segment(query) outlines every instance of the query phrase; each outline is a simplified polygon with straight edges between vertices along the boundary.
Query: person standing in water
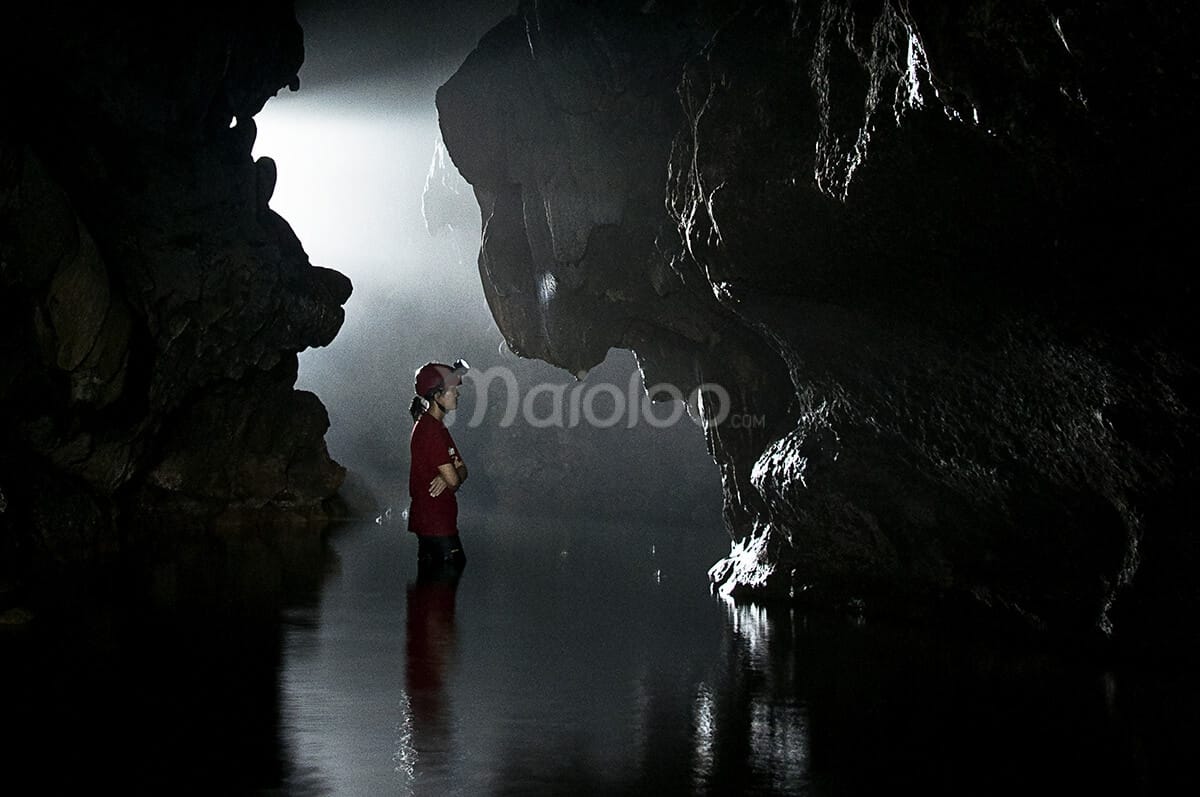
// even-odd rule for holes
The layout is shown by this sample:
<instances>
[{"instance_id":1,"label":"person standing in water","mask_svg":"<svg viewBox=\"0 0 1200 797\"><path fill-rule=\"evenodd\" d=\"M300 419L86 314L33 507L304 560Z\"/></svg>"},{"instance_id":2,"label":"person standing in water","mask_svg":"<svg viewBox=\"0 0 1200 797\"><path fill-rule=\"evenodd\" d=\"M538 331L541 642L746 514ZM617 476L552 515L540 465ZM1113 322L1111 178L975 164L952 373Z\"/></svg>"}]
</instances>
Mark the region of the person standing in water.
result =
<instances>
[{"instance_id":1,"label":"person standing in water","mask_svg":"<svg viewBox=\"0 0 1200 797\"><path fill-rule=\"evenodd\" d=\"M418 537L418 564L421 569L448 567L461 570L466 561L457 526L457 506L456 493L467 477L467 468L455 443L443 422L446 415L456 409L463 375L469 368L461 358L451 366L434 362L427 363L417 370L414 380L415 396L410 408L414 423L410 439L411 456L409 486L411 501L408 517L408 529Z\"/></svg>"}]
</instances>

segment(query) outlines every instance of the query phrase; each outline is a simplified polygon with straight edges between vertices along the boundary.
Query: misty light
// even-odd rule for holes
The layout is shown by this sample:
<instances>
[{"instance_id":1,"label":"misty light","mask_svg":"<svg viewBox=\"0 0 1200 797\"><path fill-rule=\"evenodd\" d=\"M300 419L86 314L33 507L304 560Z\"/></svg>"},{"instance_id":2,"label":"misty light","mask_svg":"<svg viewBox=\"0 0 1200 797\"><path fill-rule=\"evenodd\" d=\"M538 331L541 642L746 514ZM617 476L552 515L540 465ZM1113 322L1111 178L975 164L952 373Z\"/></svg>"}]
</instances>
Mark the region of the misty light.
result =
<instances>
[{"instance_id":1,"label":"misty light","mask_svg":"<svg viewBox=\"0 0 1200 797\"><path fill-rule=\"evenodd\" d=\"M349 276L356 285L402 267L424 243L425 232L420 214L421 193L427 164L436 138L436 121L407 116L383 100L319 94L308 97L287 95L271 100L256 117L258 132L253 157L268 156L276 161L279 180L269 206L290 223L314 264L333 267Z\"/></svg>"}]
</instances>

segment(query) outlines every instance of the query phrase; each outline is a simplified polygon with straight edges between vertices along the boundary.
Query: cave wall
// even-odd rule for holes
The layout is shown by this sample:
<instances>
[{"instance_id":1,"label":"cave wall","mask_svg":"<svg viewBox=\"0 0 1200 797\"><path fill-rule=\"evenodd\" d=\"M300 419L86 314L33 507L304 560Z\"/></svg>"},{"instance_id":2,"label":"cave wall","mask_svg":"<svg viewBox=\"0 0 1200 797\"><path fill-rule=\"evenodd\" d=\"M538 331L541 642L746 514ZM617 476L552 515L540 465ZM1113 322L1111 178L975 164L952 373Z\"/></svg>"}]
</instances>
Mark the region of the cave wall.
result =
<instances>
[{"instance_id":1,"label":"cave wall","mask_svg":"<svg viewBox=\"0 0 1200 797\"><path fill-rule=\"evenodd\" d=\"M5 10L0 36L0 64L11 79L0 134L0 399L0 490L6 498L0 517L6 572L41 562L89 562L138 533L165 534L193 519L249 515L324 518L345 472L325 451L326 411L314 395L294 390L299 350L329 344L341 325L351 283L336 271L312 265L288 223L268 207L276 176L270 159L253 160L254 116L279 89L297 87L304 46L290 3L275 2L245 8L184 6L167 15L118 7L19 6Z\"/></svg>"},{"instance_id":2,"label":"cave wall","mask_svg":"<svg viewBox=\"0 0 1200 797\"><path fill-rule=\"evenodd\" d=\"M492 30L437 95L446 150L475 191L483 216L479 270L489 305L512 351L585 375L612 346L634 349L648 385L718 383L730 392L728 417L704 419L709 449L721 468L732 554L710 573L725 592L887 610L953 605L1040 629L1110 636L1118 619L1134 630L1172 616L1196 617L1196 590L1188 585L1197 552L1190 526L1196 485L1196 359L1193 301L1197 157L1187 132L1197 121L1196 13L1169 3L973 2L946 4L884 0L796 2L520 3L516 14Z\"/></svg>"}]
</instances>

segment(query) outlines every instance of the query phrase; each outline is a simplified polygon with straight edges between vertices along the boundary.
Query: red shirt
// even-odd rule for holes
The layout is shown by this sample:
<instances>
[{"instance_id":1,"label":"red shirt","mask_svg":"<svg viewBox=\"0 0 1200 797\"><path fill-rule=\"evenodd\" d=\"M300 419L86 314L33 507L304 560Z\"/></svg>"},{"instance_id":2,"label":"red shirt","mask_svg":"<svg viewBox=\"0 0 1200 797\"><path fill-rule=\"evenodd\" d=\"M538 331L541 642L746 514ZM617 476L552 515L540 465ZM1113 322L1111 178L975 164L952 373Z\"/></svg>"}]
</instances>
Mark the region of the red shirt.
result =
<instances>
[{"instance_id":1,"label":"red shirt","mask_svg":"<svg viewBox=\"0 0 1200 797\"><path fill-rule=\"evenodd\" d=\"M448 430L441 421L426 412L415 422L410 439L411 458L409 486L411 501L408 522L408 529L420 535L431 536L452 536L457 534L457 503L455 491L448 488L436 497L429 496L429 485L438 474L438 467L443 464L451 464L458 456L457 448Z\"/></svg>"}]
</instances>

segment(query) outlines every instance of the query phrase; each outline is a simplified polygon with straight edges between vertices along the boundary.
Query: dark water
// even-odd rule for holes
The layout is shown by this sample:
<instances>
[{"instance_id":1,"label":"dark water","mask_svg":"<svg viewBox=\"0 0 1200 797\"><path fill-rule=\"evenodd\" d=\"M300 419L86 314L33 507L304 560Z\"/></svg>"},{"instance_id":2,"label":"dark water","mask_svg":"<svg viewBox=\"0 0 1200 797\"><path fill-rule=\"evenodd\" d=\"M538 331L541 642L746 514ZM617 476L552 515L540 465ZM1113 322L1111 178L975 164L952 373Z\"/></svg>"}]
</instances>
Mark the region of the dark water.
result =
<instances>
[{"instance_id":1,"label":"dark water","mask_svg":"<svg viewBox=\"0 0 1200 797\"><path fill-rule=\"evenodd\" d=\"M0 634L5 712L0 793L35 794L65 789L133 793L373 795L410 794L878 794L893 790L938 794L1088 793L1169 794L1195 785L1190 763L1196 741L1197 697L1189 671L1107 665L1065 654L945 637L936 632L728 603L708 593L703 570L725 547L719 531L492 518L463 524L469 564L458 583L416 579L415 541L395 524L360 523L340 528L325 542L311 534L235 534L186 545L135 585L127 600L100 599L80 618L40 618L26 631Z\"/></svg>"}]
</instances>

